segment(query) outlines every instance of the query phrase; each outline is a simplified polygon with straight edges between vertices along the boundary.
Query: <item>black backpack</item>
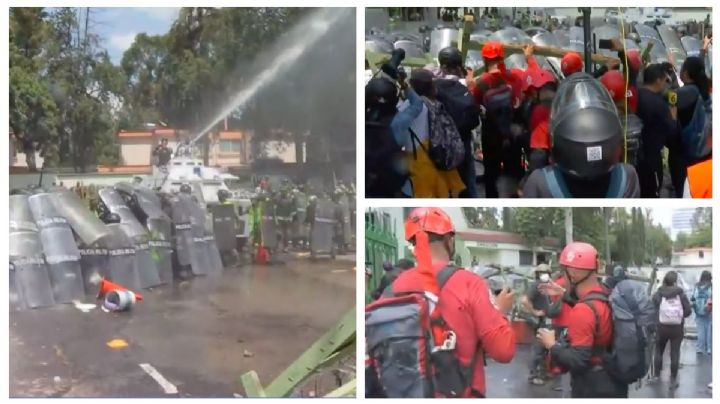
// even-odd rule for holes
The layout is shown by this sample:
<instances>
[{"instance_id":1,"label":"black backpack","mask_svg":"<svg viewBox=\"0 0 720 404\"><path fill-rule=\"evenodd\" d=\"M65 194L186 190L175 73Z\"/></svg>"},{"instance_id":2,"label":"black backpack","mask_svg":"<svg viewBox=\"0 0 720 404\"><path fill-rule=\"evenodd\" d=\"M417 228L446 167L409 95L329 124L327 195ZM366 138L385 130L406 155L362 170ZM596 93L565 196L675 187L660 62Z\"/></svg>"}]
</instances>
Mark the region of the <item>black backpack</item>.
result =
<instances>
[{"instance_id":1,"label":"black backpack","mask_svg":"<svg viewBox=\"0 0 720 404\"><path fill-rule=\"evenodd\" d=\"M388 122L378 121L366 121L365 136L365 193L366 197L383 198L391 198L397 196L409 176L407 168L404 164L404 158L401 146L397 144Z\"/></svg>"},{"instance_id":2,"label":"black backpack","mask_svg":"<svg viewBox=\"0 0 720 404\"><path fill-rule=\"evenodd\" d=\"M485 108L485 116L483 119L483 132L499 136L502 140L511 138L511 127L514 112L512 87L504 81L490 88L484 81L480 81L479 85L481 88L483 96L483 104Z\"/></svg>"},{"instance_id":3,"label":"black backpack","mask_svg":"<svg viewBox=\"0 0 720 404\"><path fill-rule=\"evenodd\" d=\"M443 105L445 109L452 118L456 125L463 142L468 143L471 139L470 132L480 124L480 110L474 98L469 92L468 88L456 80L444 79L440 79L435 82L437 93L437 98Z\"/></svg>"}]
</instances>

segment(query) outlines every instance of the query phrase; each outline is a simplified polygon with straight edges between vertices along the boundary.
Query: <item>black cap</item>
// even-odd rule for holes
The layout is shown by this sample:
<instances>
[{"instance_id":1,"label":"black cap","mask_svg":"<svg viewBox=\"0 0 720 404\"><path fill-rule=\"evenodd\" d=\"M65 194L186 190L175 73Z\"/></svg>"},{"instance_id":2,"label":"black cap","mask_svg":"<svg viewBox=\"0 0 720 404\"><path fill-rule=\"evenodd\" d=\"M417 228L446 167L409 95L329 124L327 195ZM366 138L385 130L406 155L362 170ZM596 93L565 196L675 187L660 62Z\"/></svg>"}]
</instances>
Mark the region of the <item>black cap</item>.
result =
<instances>
[{"instance_id":1,"label":"black cap","mask_svg":"<svg viewBox=\"0 0 720 404\"><path fill-rule=\"evenodd\" d=\"M396 108L399 99L397 87L393 82L385 78L372 78L365 87L366 95L366 106L370 107L371 106L387 108Z\"/></svg>"}]
</instances>

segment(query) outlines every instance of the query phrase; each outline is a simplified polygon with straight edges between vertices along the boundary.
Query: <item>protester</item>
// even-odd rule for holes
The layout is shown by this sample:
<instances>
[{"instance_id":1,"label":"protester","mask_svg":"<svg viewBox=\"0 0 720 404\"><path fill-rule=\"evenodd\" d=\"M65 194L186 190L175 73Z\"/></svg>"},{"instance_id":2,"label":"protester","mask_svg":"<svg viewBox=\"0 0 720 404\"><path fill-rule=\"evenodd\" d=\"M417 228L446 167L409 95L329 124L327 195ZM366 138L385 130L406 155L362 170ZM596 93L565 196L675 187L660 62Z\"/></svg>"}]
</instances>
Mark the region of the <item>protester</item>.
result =
<instances>
[{"instance_id":1,"label":"protester","mask_svg":"<svg viewBox=\"0 0 720 404\"><path fill-rule=\"evenodd\" d=\"M439 122L431 122L431 115L428 108L438 103L436 96L436 90L433 81L433 75L429 70L417 69L411 72L410 85L423 100L422 111L412 122L408 129L408 142L405 146L405 153L409 162L410 184L405 186L404 189L412 189L412 196L418 198L434 198L457 197L465 187L457 169L445 170L439 170L429 156L430 145L430 128L435 126ZM399 111L405 110L411 104L407 100L400 104Z\"/></svg>"},{"instance_id":2,"label":"protester","mask_svg":"<svg viewBox=\"0 0 720 404\"><path fill-rule=\"evenodd\" d=\"M510 323L505 316L513 306L513 292L506 289L493 298L483 278L448 265L455 254L455 229L449 216L439 208L417 208L411 212L405 224L405 239L413 245L413 252L418 261L416 267L401 273L389 289L387 298L382 297L366 309L366 340L374 342L367 350L366 367L374 369L375 376L366 379L366 397L484 397L486 392L484 364L486 357L505 364L513 358L516 347L516 337ZM439 303L430 310L431 329L421 332L430 334L434 345L447 344L453 346L441 363L433 361L425 347L418 349L416 339L403 344L386 331L395 327L390 321L392 307L397 307L397 298L417 291L425 291L436 295ZM439 367L454 374L444 374L442 381L452 380L452 388L444 382L426 386L425 365L437 372ZM422 361L422 374L411 370L412 363L407 363L407 357ZM380 323L375 323L374 310L383 310ZM407 316L399 313L398 320L408 327Z\"/></svg>"},{"instance_id":3,"label":"protester","mask_svg":"<svg viewBox=\"0 0 720 404\"><path fill-rule=\"evenodd\" d=\"M467 87L461 83L461 79L466 77L467 73L463 67L462 55L458 49L453 47L447 47L440 50L438 54L438 60L440 67L439 77L434 83L438 100L453 119L462 140L465 151L465 157L458 170L466 188L461 196L469 198L474 198L478 196L476 183L475 162L473 150L472 132L480 123L479 117L480 113Z\"/></svg>"},{"instance_id":4,"label":"protester","mask_svg":"<svg viewBox=\"0 0 720 404\"><path fill-rule=\"evenodd\" d=\"M698 355L711 355L712 349L712 277L710 271L705 270L702 273L699 281L694 288L692 295L692 304L698 330L697 343L697 348L696 350Z\"/></svg>"},{"instance_id":5,"label":"protester","mask_svg":"<svg viewBox=\"0 0 720 404\"><path fill-rule=\"evenodd\" d=\"M172 150L168 146L168 138L163 138L160 145L159 145L153 150L152 155L157 158L157 167L166 167L170 160L172 155Z\"/></svg>"},{"instance_id":6,"label":"protester","mask_svg":"<svg viewBox=\"0 0 720 404\"><path fill-rule=\"evenodd\" d=\"M549 282L551 272L550 267L546 264L539 264L534 272L534 280L529 286L527 292L520 298L521 306L525 312L531 316L528 322L533 328L533 334L536 334L539 328L545 327L546 323L547 313L550 303L549 297L539 292L538 285ZM530 371L528 380L533 384L538 385L545 384L546 372L544 361L545 355L545 348L537 341L533 344L530 365Z\"/></svg>"},{"instance_id":7,"label":"protester","mask_svg":"<svg viewBox=\"0 0 720 404\"><path fill-rule=\"evenodd\" d=\"M652 381L657 382L660 376L665 348L670 342L670 389L674 391L678 386L677 378L679 367L680 349L684 334L684 319L692 314L690 303L682 288L677 285L678 274L674 271L670 271L665 274L662 285L654 295L652 299L658 314L658 321L656 347L654 358L653 376Z\"/></svg>"},{"instance_id":8,"label":"protester","mask_svg":"<svg viewBox=\"0 0 720 404\"><path fill-rule=\"evenodd\" d=\"M669 107L664 96L665 92L669 90L669 78L665 69L661 64L651 64L644 69L643 74L644 79L642 87L638 91L638 100L637 115L642 122L642 152L638 167L638 174L640 181L641 198L658 198L663 181L663 173L662 150L665 145L676 143L679 136L679 128L677 120L677 107Z\"/></svg>"},{"instance_id":9,"label":"protester","mask_svg":"<svg viewBox=\"0 0 720 404\"><path fill-rule=\"evenodd\" d=\"M384 273L378 286L372 294L374 300L379 299L383 291L395 281L400 274L406 270L413 268L415 265L413 261L408 259L400 259L394 267L390 262L384 262L383 265Z\"/></svg>"},{"instance_id":10,"label":"protester","mask_svg":"<svg viewBox=\"0 0 720 404\"><path fill-rule=\"evenodd\" d=\"M523 196L534 198L592 197L599 198L630 198L639 196L639 191L637 175L633 167L620 161L623 145L623 133L617 110L608 93L599 81L584 73L576 73L564 81L559 88L552 105L550 125L552 164L531 173L523 188Z\"/></svg>"},{"instance_id":11,"label":"protester","mask_svg":"<svg viewBox=\"0 0 720 404\"><path fill-rule=\"evenodd\" d=\"M597 249L586 243L574 242L567 245L560 254L559 264L564 267L568 288L549 283L545 290L549 293L550 288L555 289L554 295L560 294L575 302L568 318L567 343L558 342L554 330L540 329L537 334L537 338L544 347L549 350L551 360L571 375L572 398L628 398L628 384L617 381L604 366L603 357L600 352L609 349L613 340L613 325L611 308L607 301L594 297L608 294L600 283L597 273L598 258Z\"/></svg>"}]
</instances>

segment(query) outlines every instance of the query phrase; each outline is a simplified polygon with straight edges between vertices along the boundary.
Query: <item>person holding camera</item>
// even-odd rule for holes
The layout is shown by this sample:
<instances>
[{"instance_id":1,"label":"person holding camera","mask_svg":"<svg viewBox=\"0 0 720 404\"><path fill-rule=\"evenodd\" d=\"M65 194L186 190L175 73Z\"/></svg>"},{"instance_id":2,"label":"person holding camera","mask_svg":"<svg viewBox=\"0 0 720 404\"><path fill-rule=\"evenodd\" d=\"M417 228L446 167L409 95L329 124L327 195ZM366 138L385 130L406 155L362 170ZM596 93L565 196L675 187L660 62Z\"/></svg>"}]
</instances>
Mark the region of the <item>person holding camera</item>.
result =
<instances>
[{"instance_id":1,"label":"person holding camera","mask_svg":"<svg viewBox=\"0 0 720 404\"><path fill-rule=\"evenodd\" d=\"M525 294L521 298L521 306L524 312L529 315L528 321L533 327L533 334L536 334L538 330L546 325L547 312L550 305L550 301L548 296L541 293L538 288L539 285L550 282L550 278L551 270L549 265L543 263L538 265L534 272L535 279L529 286ZM544 361L546 350L538 341L534 342L532 348L531 360L529 365L530 371L528 380L535 385L544 385L546 376Z\"/></svg>"},{"instance_id":2,"label":"person holding camera","mask_svg":"<svg viewBox=\"0 0 720 404\"><path fill-rule=\"evenodd\" d=\"M641 198L659 198L663 180L663 169L662 150L666 145L676 143L679 137L679 131L677 106L673 105L675 101L666 99L671 84L671 80L662 64L651 64L644 69L644 77L643 84L638 91L638 98L637 115L643 123L641 135L642 140L640 157L637 169L640 182Z\"/></svg>"}]
</instances>

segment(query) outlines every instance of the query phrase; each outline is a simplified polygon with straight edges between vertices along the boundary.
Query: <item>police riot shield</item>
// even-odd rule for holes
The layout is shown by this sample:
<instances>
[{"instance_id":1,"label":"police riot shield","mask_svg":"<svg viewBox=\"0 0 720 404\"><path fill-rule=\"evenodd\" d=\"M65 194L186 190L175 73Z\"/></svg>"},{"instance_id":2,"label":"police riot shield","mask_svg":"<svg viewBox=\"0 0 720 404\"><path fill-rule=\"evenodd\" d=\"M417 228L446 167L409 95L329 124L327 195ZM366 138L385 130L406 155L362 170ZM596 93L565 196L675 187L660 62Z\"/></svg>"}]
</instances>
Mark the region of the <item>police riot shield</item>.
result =
<instances>
[{"instance_id":1,"label":"police riot shield","mask_svg":"<svg viewBox=\"0 0 720 404\"><path fill-rule=\"evenodd\" d=\"M207 257L209 265L208 270L208 275L217 275L221 274L224 268L221 255L219 250L217 246L215 237L209 234L204 237L204 239L206 246Z\"/></svg>"},{"instance_id":2,"label":"police riot shield","mask_svg":"<svg viewBox=\"0 0 720 404\"><path fill-rule=\"evenodd\" d=\"M54 304L53 291L47 266L42 254L43 250L37 227L30 209L27 195L11 195L9 201L9 249L11 300L11 305L15 305L12 300L17 299L17 308L32 308L50 306Z\"/></svg>"},{"instance_id":3,"label":"police riot shield","mask_svg":"<svg viewBox=\"0 0 720 404\"><path fill-rule=\"evenodd\" d=\"M334 238L335 228L337 224L335 217L335 203L329 200L323 199L318 199L316 203L314 220L312 224L310 242L311 256L315 256L319 254L328 254L335 255Z\"/></svg>"},{"instance_id":4,"label":"police riot shield","mask_svg":"<svg viewBox=\"0 0 720 404\"><path fill-rule=\"evenodd\" d=\"M349 197L344 193L339 199L339 203L342 216L341 230L342 236L342 242L344 246L348 246L352 243L351 220L350 206Z\"/></svg>"},{"instance_id":5,"label":"police riot shield","mask_svg":"<svg viewBox=\"0 0 720 404\"><path fill-rule=\"evenodd\" d=\"M103 278L111 279L111 274L109 270L110 264L107 248L91 247L80 245L80 262L86 295L92 295L97 293L100 283Z\"/></svg>"},{"instance_id":6,"label":"police riot shield","mask_svg":"<svg viewBox=\"0 0 720 404\"><path fill-rule=\"evenodd\" d=\"M205 244L203 238L204 234L194 235L193 228L193 205L194 203L190 197L185 195L176 195L171 200L171 205L174 233L173 237L178 264L182 267L189 267L194 275L205 275L207 272L207 261L202 258L206 256L205 249Z\"/></svg>"},{"instance_id":7,"label":"police riot shield","mask_svg":"<svg viewBox=\"0 0 720 404\"><path fill-rule=\"evenodd\" d=\"M295 207L295 218L293 224L293 231L292 233L295 240L303 239L304 241L307 237L307 227L306 223L307 219L307 210L308 200L306 194L303 192L297 192L294 197Z\"/></svg>"},{"instance_id":8,"label":"police riot shield","mask_svg":"<svg viewBox=\"0 0 720 404\"><path fill-rule=\"evenodd\" d=\"M121 219L122 229L134 244L135 251L135 255L140 283L142 289L159 285L161 283L157 264L153 259L148 241L150 237L144 227L138 220L124 201L121 195L115 190L111 188L103 188L98 193L100 198L110 211L119 215Z\"/></svg>"},{"instance_id":9,"label":"police riot shield","mask_svg":"<svg viewBox=\"0 0 720 404\"><path fill-rule=\"evenodd\" d=\"M627 121L621 118L621 123L625 126L627 155L627 163L637 167L638 161L639 163L642 143L642 136L641 136L643 124L639 117L634 114L627 114Z\"/></svg>"},{"instance_id":10,"label":"police riot shield","mask_svg":"<svg viewBox=\"0 0 720 404\"><path fill-rule=\"evenodd\" d=\"M220 251L229 252L235 249L236 245L235 239L236 231L236 224L235 209L234 205L226 204L210 204L208 207L212 217L212 232L214 236L217 247Z\"/></svg>"},{"instance_id":11,"label":"police riot shield","mask_svg":"<svg viewBox=\"0 0 720 404\"><path fill-rule=\"evenodd\" d=\"M18 283L17 275L14 263L10 262L9 265L9 307L11 311L17 311L22 310L26 308L25 299L21 292L22 290Z\"/></svg>"},{"instance_id":12,"label":"police riot shield","mask_svg":"<svg viewBox=\"0 0 720 404\"><path fill-rule=\"evenodd\" d=\"M106 226L89 208L78 195L73 192L67 191L60 191L53 194L55 196L53 200L58 211L67 220L74 232L85 246L92 246L101 244L104 238L110 237L110 233Z\"/></svg>"},{"instance_id":13,"label":"police riot shield","mask_svg":"<svg viewBox=\"0 0 720 404\"><path fill-rule=\"evenodd\" d=\"M269 249L275 249L278 244L278 227L275 214L275 204L271 201L262 201L260 203L262 215L261 226L262 245Z\"/></svg>"},{"instance_id":14,"label":"police riot shield","mask_svg":"<svg viewBox=\"0 0 720 404\"><path fill-rule=\"evenodd\" d=\"M80 263L80 253L75 242L75 238L67 220L58 212L53 201L54 195L47 193L34 194L28 198L29 206L38 228L42 248L48 267L55 303L68 303L74 300L81 300L84 296L84 288Z\"/></svg>"},{"instance_id":15,"label":"police riot shield","mask_svg":"<svg viewBox=\"0 0 720 404\"><path fill-rule=\"evenodd\" d=\"M135 255L135 246L131 239L126 235L122 224L115 223L106 225L113 235L107 242L109 278L114 282L136 292L142 288L140 280L138 264Z\"/></svg>"},{"instance_id":16,"label":"police riot shield","mask_svg":"<svg viewBox=\"0 0 720 404\"><path fill-rule=\"evenodd\" d=\"M152 190L142 187L136 187L134 194L137 200L139 208L145 216L145 227L147 230L149 239L148 243L151 256L157 267L159 278L161 283L171 283L173 279L172 258L172 236L171 219L163 212L160 199Z\"/></svg>"}]
</instances>

